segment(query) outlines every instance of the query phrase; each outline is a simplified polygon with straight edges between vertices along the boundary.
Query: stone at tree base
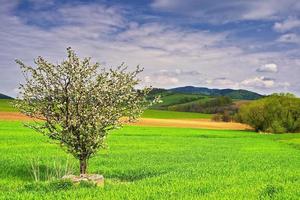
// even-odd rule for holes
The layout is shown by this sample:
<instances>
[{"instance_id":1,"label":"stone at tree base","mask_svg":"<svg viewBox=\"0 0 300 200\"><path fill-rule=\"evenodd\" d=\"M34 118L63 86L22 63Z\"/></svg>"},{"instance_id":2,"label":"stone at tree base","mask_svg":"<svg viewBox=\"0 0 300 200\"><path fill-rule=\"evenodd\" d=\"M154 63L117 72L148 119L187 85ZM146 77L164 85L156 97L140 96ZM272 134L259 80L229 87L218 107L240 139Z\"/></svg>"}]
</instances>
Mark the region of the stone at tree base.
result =
<instances>
[{"instance_id":1,"label":"stone at tree base","mask_svg":"<svg viewBox=\"0 0 300 200\"><path fill-rule=\"evenodd\" d=\"M103 186L104 184L104 177L102 175L96 174L81 174L80 176L70 175L66 175L61 178L64 179L68 179L75 183L80 183L81 181L85 181L93 183L98 186Z\"/></svg>"}]
</instances>

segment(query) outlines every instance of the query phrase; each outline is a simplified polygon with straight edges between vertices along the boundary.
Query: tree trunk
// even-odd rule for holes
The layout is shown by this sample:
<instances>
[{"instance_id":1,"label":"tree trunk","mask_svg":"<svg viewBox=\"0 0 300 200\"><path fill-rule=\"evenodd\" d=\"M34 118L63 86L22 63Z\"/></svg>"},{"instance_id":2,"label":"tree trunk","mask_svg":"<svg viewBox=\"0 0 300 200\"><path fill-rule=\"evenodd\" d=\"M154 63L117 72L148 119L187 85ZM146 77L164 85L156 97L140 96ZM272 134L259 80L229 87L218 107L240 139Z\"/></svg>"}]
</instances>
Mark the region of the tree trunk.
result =
<instances>
[{"instance_id":1,"label":"tree trunk","mask_svg":"<svg viewBox=\"0 0 300 200\"><path fill-rule=\"evenodd\" d=\"M80 162L80 174L86 174L87 170L87 159L81 159Z\"/></svg>"}]
</instances>

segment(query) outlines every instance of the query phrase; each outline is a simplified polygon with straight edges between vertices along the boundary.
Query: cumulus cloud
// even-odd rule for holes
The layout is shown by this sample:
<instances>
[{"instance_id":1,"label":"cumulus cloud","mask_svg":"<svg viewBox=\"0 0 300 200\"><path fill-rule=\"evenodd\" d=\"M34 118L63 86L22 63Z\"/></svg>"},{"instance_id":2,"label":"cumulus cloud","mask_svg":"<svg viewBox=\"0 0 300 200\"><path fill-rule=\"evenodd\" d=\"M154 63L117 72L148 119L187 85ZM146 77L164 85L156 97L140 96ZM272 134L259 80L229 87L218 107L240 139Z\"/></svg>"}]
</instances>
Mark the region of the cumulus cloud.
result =
<instances>
[{"instance_id":1,"label":"cumulus cloud","mask_svg":"<svg viewBox=\"0 0 300 200\"><path fill-rule=\"evenodd\" d=\"M274 29L275 30L279 32L286 32L295 28L296 28L300 27L300 20L296 18L288 18L288 19L281 22L276 22L273 27Z\"/></svg>"},{"instance_id":2,"label":"cumulus cloud","mask_svg":"<svg viewBox=\"0 0 300 200\"><path fill-rule=\"evenodd\" d=\"M206 80L204 84L209 87L229 88L240 89L249 89L260 92L263 91L273 92L276 91L284 91L288 90L291 85L289 82L283 81L279 81L274 78L259 76L261 77L257 77L247 78L243 80L239 81L235 81L230 79L231 78L223 77L219 77L214 79L210 79Z\"/></svg>"},{"instance_id":3,"label":"cumulus cloud","mask_svg":"<svg viewBox=\"0 0 300 200\"><path fill-rule=\"evenodd\" d=\"M285 81L286 82L282 82L275 80L277 79L271 78L267 78L269 77L260 76L262 77L256 77L248 79L245 80L241 82L241 86L260 89L283 89L285 90L289 88L291 84L290 83Z\"/></svg>"},{"instance_id":4,"label":"cumulus cloud","mask_svg":"<svg viewBox=\"0 0 300 200\"><path fill-rule=\"evenodd\" d=\"M259 69L258 67L256 71L259 72L267 72L274 73L278 72L278 68L276 64L272 63L268 63L270 64L265 64L259 67Z\"/></svg>"},{"instance_id":5,"label":"cumulus cloud","mask_svg":"<svg viewBox=\"0 0 300 200\"><path fill-rule=\"evenodd\" d=\"M248 79L245 80L241 82L241 85L248 87L257 88L271 88L275 86L275 80L271 78L267 78L262 76L260 77L256 77Z\"/></svg>"}]
</instances>

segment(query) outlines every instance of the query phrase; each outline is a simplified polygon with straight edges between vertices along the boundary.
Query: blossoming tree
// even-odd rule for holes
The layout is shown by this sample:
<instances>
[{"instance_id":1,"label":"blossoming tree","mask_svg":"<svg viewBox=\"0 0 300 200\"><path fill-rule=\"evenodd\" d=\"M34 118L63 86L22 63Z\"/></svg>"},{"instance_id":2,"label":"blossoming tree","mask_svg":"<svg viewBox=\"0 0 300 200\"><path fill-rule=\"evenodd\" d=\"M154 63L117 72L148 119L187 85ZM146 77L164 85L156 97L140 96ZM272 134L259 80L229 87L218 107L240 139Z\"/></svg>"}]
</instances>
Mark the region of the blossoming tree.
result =
<instances>
[{"instance_id":1,"label":"blossoming tree","mask_svg":"<svg viewBox=\"0 0 300 200\"><path fill-rule=\"evenodd\" d=\"M35 61L36 67L27 66L19 60L15 60L20 66L24 75L25 83L20 85L20 97L15 106L24 114L38 120L34 123L30 123L30 127L54 140L58 141L64 149L78 159L80 164L80 174L87 174L88 159L100 149L104 147L106 137L110 130L117 128L125 122L135 120L153 101L146 100L146 95L150 92L151 88L135 89L140 80L136 77L142 70L138 68L132 72L128 72L127 68L123 65L114 69L106 70L97 63L92 64L89 58L80 59L70 47L67 50L68 55L67 59L60 64L56 65L52 64L39 56Z\"/></svg>"}]
</instances>

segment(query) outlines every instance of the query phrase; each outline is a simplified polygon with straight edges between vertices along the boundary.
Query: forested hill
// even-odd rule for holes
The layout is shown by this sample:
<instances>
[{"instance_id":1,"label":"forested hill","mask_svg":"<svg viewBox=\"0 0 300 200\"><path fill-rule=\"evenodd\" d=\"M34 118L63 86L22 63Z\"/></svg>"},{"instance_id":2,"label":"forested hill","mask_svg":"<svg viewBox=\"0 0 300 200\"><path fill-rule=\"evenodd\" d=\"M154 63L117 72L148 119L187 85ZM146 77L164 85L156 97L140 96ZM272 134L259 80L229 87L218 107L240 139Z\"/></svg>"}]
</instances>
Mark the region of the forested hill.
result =
<instances>
[{"instance_id":1,"label":"forested hill","mask_svg":"<svg viewBox=\"0 0 300 200\"><path fill-rule=\"evenodd\" d=\"M263 95L259 94L258 93L246 90L240 90L242 89L237 90L233 89L211 89L204 87L184 86L186 87L179 87L166 90L177 93L192 94L201 94L211 96L225 96L229 97L233 99L250 100L254 100L263 97Z\"/></svg>"},{"instance_id":2,"label":"forested hill","mask_svg":"<svg viewBox=\"0 0 300 200\"><path fill-rule=\"evenodd\" d=\"M0 93L0 99L11 99L13 98L6 95Z\"/></svg>"},{"instance_id":3,"label":"forested hill","mask_svg":"<svg viewBox=\"0 0 300 200\"><path fill-rule=\"evenodd\" d=\"M211 89L202 87L198 87L186 86L188 87L183 87L168 89L154 88L151 92L149 96L152 100L156 95L161 97L162 102L154 105L150 108L153 109L166 110L173 111L190 112L194 112L212 114L221 112L225 111L230 111L234 112L242 105L254 100L264 97L264 96L257 93L245 90L223 89Z\"/></svg>"}]
</instances>

